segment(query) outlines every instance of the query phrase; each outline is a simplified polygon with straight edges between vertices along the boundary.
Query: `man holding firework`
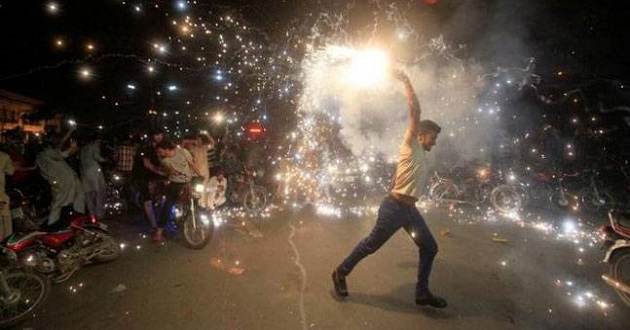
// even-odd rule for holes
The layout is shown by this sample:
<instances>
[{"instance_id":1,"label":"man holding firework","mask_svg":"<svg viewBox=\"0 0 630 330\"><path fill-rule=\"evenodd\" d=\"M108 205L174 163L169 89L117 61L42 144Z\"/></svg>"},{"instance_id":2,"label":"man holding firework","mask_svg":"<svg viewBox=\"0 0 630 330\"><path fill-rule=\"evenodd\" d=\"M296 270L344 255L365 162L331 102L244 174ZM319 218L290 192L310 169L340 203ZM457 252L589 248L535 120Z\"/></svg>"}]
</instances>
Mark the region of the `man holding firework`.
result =
<instances>
[{"instance_id":1,"label":"man holding firework","mask_svg":"<svg viewBox=\"0 0 630 330\"><path fill-rule=\"evenodd\" d=\"M430 230L415 205L421 193L428 175L428 163L426 154L434 146L441 129L435 122L428 120L420 120L421 109L416 95L407 75L401 71L394 71L394 77L403 83L405 89L409 114L409 121L400 150L396 171L390 194L383 200L380 206L376 223L370 234L358 243L350 254L332 273L332 277L336 294L340 297L348 296L346 278L357 264L365 257L375 252L400 228L404 228L418 247L419 251L419 258L417 282L415 296L417 305L426 305L437 308L443 308L447 306L447 302L443 299L432 294L429 290L429 279L433 261L438 250L437 244Z\"/></svg>"}]
</instances>

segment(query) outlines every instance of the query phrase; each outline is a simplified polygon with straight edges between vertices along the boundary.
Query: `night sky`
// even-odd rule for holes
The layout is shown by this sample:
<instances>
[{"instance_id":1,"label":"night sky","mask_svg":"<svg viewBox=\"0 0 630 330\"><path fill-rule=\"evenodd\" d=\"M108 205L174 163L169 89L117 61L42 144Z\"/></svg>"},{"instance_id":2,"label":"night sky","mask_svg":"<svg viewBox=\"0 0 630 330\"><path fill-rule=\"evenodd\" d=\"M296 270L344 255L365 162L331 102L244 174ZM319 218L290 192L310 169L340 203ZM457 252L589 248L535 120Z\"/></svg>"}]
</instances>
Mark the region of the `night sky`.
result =
<instances>
[{"instance_id":1,"label":"night sky","mask_svg":"<svg viewBox=\"0 0 630 330\"><path fill-rule=\"evenodd\" d=\"M113 122L145 118L148 110L201 114L223 104L243 112L265 112L290 107L299 91L302 54L314 23L330 17L343 17L347 23L343 28L349 40L367 39L384 44L392 33L401 26L415 33L419 45L439 36L453 49L454 56L481 63L489 72L498 67L525 67L529 58L535 58L537 71L545 85L558 86L562 89L583 88L599 81L598 95L610 95L615 107L625 102L623 84L630 74L628 11L623 1L472 0L410 1L311 1L307 0L275 1L153 1L149 0L51 1L16 1L0 0L0 32L3 43L0 67L0 88L46 101L45 111L67 113L86 123L109 125ZM417 49L397 49L398 57L404 61L414 61ZM291 91L282 96L277 91L284 88Z\"/></svg>"}]
</instances>

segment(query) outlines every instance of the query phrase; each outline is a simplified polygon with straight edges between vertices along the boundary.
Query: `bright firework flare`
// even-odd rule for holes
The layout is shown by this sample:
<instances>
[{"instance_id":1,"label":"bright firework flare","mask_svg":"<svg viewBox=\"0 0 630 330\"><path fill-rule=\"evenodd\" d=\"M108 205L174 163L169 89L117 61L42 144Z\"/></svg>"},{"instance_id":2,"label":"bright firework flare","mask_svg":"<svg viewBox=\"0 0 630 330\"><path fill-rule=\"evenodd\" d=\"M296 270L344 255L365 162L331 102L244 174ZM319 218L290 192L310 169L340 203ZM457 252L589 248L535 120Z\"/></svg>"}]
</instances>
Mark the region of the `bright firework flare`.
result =
<instances>
[{"instance_id":1,"label":"bright firework flare","mask_svg":"<svg viewBox=\"0 0 630 330\"><path fill-rule=\"evenodd\" d=\"M339 46L332 46L327 49L328 54L333 60L343 62L344 66L343 78L345 83L351 86L360 87L375 87L387 79L391 68L391 61L389 57L384 51L375 48L371 49L357 49Z\"/></svg>"}]
</instances>

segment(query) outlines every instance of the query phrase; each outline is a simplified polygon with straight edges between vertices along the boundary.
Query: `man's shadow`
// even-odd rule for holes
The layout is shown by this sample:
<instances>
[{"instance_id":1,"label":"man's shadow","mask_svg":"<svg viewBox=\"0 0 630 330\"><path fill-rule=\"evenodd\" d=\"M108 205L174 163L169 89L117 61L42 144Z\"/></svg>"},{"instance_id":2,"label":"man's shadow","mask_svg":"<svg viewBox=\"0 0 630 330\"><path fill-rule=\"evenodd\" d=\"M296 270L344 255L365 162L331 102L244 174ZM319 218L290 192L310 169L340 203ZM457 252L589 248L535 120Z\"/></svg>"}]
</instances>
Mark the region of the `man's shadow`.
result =
<instances>
[{"instance_id":1,"label":"man's shadow","mask_svg":"<svg viewBox=\"0 0 630 330\"><path fill-rule=\"evenodd\" d=\"M399 313L416 314L420 313L434 319L451 319L457 316L449 313L447 309L438 309L426 306L419 306L415 305L414 297L408 292L415 292L415 284L410 283L402 285L390 292L380 295L375 295L356 292L350 292L349 296L344 298L338 297L333 290L329 291L334 300L344 303L357 304L361 304Z\"/></svg>"}]
</instances>

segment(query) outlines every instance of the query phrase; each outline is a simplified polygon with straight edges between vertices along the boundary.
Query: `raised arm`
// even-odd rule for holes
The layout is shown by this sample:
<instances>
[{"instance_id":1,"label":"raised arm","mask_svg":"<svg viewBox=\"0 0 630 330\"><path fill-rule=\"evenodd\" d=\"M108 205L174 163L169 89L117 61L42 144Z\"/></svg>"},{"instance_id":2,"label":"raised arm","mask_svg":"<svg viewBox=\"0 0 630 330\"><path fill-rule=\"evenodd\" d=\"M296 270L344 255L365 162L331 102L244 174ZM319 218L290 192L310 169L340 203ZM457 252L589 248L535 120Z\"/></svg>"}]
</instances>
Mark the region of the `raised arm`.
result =
<instances>
[{"instance_id":1,"label":"raised arm","mask_svg":"<svg viewBox=\"0 0 630 330\"><path fill-rule=\"evenodd\" d=\"M185 149L181 149L185 152L185 157L188 164L191 170L198 176L203 176L200 170L194 161L192 154Z\"/></svg>"},{"instance_id":2,"label":"raised arm","mask_svg":"<svg viewBox=\"0 0 630 330\"><path fill-rule=\"evenodd\" d=\"M397 70L393 72L395 78L399 80L404 84L407 101L409 116L408 128L407 129L411 134L414 138L418 132L418 128L420 120L421 112L421 108L418 99L407 75L403 71Z\"/></svg>"},{"instance_id":3,"label":"raised arm","mask_svg":"<svg viewBox=\"0 0 630 330\"><path fill-rule=\"evenodd\" d=\"M57 148L61 149L66 141L69 139L72 134L76 129L77 128L73 125L72 125L62 138L59 140L56 146Z\"/></svg>"}]
</instances>

